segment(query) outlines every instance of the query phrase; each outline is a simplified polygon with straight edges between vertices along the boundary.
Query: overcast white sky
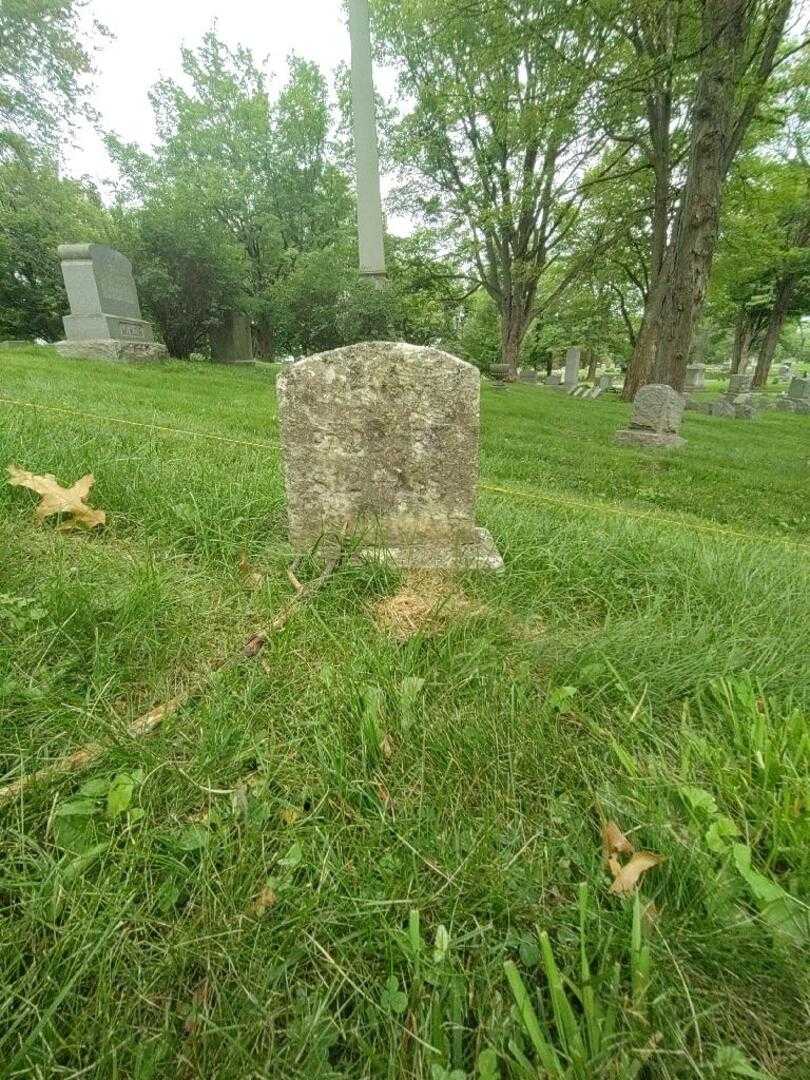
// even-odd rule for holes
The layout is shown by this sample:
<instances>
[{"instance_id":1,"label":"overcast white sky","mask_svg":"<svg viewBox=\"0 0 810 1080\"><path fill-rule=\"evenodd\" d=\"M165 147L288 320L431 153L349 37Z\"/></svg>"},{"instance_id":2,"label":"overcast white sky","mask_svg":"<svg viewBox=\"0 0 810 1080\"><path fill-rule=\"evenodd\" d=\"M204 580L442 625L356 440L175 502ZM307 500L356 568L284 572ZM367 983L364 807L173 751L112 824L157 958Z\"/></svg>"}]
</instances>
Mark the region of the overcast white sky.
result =
<instances>
[{"instance_id":1,"label":"overcast white sky","mask_svg":"<svg viewBox=\"0 0 810 1080\"><path fill-rule=\"evenodd\" d=\"M94 104L101 116L103 127L130 141L149 147L153 137L152 115L147 93L159 76L180 74L180 45L196 45L216 18L219 35L230 44L250 46L258 60L267 59L266 69L283 77L286 57L292 51L317 62L328 77L339 61L349 62L349 42L341 0L90 0L89 13L109 28L115 39L104 42L96 62ZM100 138L91 129L81 129L75 137L76 149L65 150L63 170L73 176L88 175L100 183L114 174Z\"/></svg>"}]
</instances>

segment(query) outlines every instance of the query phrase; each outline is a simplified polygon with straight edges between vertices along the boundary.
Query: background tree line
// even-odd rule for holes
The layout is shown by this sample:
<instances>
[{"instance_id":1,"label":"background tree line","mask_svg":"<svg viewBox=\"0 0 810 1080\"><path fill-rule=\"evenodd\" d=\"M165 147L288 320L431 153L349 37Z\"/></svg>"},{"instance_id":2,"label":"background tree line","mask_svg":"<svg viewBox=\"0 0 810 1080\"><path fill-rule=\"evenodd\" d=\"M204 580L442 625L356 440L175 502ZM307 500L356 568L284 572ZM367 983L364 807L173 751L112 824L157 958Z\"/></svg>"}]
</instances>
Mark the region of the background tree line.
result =
<instances>
[{"instance_id":1,"label":"background tree line","mask_svg":"<svg viewBox=\"0 0 810 1080\"><path fill-rule=\"evenodd\" d=\"M807 359L800 317L810 311L807 57L792 29L790 0L371 0L378 57L398 72L398 105L380 108L384 159L398 181L389 206L412 223L407 236L386 235L391 285L381 293L357 274L354 201L345 71L331 88L316 65L293 55L282 80L271 83L249 49L226 47L213 28L196 49L182 49L182 78L158 81L150 94L158 139L150 152L107 135L117 179L111 203L88 183L59 176L58 145L74 117L90 114L92 53L80 43L75 0L5 0L0 11L0 337L59 337L66 304L55 248L67 239L108 242L132 257L143 307L176 357L207 350L209 330L227 310L237 308L251 316L258 355L302 354L374 337L443 345L485 367L494 362L543 366L570 343L627 366L626 395L651 378L680 387L699 324L709 357L756 365L756 381L764 382L777 351Z\"/></svg>"}]
</instances>

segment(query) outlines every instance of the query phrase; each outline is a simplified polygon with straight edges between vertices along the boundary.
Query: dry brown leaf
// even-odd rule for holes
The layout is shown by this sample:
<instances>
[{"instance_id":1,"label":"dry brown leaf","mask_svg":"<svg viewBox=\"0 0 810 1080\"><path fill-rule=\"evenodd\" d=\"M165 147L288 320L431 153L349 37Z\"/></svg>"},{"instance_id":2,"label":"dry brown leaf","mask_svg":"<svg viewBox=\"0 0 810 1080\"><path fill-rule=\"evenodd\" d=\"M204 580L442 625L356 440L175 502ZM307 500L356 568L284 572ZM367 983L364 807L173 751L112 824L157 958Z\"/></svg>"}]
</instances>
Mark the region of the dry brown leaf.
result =
<instances>
[{"instance_id":1,"label":"dry brown leaf","mask_svg":"<svg viewBox=\"0 0 810 1080\"><path fill-rule=\"evenodd\" d=\"M288 826L292 826L300 819L301 815L300 811L296 808L288 807L282 810L280 815L283 823Z\"/></svg>"},{"instance_id":2,"label":"dry brown leaf","mask_svg":"<svg viewBox=\"0 0 810 1080\"><path fill-rule=\"evenodd\" d=\"M52 474L37 475L10 464L7 468L9 476L9 485L28 488L41 496L41 500L35 511L35 519L41 523L48 517L58 513L72 515L70 520L62 523L59 528L65 529L80 527L90 529L106 524L106 515L104 511L92 509L86 505L85 501L94 482L92 473L84 476L69 488L63 488Z\"/></svg>"},{"instance_id":3,"label":"dry brown leaf","mask_svg":"<svg viewBox=\"0 0 810 1080\"><path fill-rule=\"evenodd\" d=\"M611 869L614 874L614 880L610 888L610 893L617 895L627 895L633 893L638 886L641 876L649 869L662 863L663 857L651 852L640 851L634 854L628 863L621 867L617 873Z\"/></svg>"},{"instance_id":4,"label":"dry brown leaf","mask_svg":"<svg viewBox=\"0 0 810 1080\"><path fill-rule=\"evenodd\" d=\"M607 865L610 861L612 856L619 854L632 854L634 849L631 843L614 821L607 821L602 828L603 857Z\"/></svg>"},{"instance_id":5,"label":"dry brown leaf","mask_svg":"<svg viewBox=\"0 0 810 1080\"><path fill-rule=\"evenodd\" d=\"M258 915L262 915L266 910L275 905L277 898L277 894L269 885L265 885L256 899L252 907L253 912Z\"/></svg>"},{"instance_id":6,"label":"dry brown leaf","mask_svg":"<svg viewBox=\"0 0 810 1080\"><path fill-rule=\"evenodd\" d=\"M610 856L607 860L607 865L610 872L614 879L621 873L622 865L618 859L614 856Z\"/></svg>"},{"instance_id":7,"label":"dry brown leaf","mask_svg":"<svg viewBox=\"0 0 810 1080\"><path fill-rule=\"evenodd\" d=\"M266 635L261 633L254 633L251 637L247 639L243 648L244 655L249 658L255 657L259 653L266 643L267 639Z\"/></svg>"},{"instance_id":8,"label":"dry brown leaf","mask_svg":"<svg viewBox=\"0 0 810 1080\"><path fill-rule=\"evenodd\" d=\"M390 759L394 753L394 744L390 735L387 731L383 736L380 744L382 753L386 759Z\"/></svg>"}]
</instances>

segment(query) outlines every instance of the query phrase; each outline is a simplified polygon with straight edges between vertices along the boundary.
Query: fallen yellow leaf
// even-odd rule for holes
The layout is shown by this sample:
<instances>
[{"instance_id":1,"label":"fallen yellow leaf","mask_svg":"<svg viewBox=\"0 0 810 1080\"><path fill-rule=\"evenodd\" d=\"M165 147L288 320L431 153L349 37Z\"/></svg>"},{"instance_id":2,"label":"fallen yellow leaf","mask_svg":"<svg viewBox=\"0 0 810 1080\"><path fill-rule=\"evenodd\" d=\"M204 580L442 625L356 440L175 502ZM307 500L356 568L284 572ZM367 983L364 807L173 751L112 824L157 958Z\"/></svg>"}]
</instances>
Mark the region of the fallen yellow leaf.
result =
<instances>
[{"instance_id":1,"label":"fallen yellow leaf","mask_svg":"<svg viewBox=\"0 0 810 1080\"><path fill-rule=\"evenodd\" d=\"M7 468L9 475L9 484L30 489L41 496L41 501L35 511L35 518L41 523L49 516L59 513L72 515L70 520L61 524L59 528L66 529L80 526L89 529L105 524L106 516L104 511L92 509L86 505L85 501L94 482L92 473L84 476L69 488L63 488L52 474L37 475L10 464Z\"/></svg>"},{"instance_id":2,"label":"fallen yellow leaf","mask_svg":"<svg viewBox=\"0 0 810 1080\"><path fill-rule=\"evenodd\" d=\"M603 851L605 862L609 863L612 855L620 854L632 854L634 849L631 843L622 832L617 824L613 820L603 824L602 833Z\"/></svg>"},{"instance_id":3,"label":"fallen yellow leaf","mask_svg":"<svg viewBox=\"0 0 810 1080\"><path fill-rule=\"evenodd\" d=\"M616 895L625 895L633 893L638 885L641 877L647 870L658 865L663 861L663 857L651 852L640 851L634 854L629 862L619 868L617 872L611 863L611 871L614 875L614 880L609 891Z\"/></svg>"}]
</instances>

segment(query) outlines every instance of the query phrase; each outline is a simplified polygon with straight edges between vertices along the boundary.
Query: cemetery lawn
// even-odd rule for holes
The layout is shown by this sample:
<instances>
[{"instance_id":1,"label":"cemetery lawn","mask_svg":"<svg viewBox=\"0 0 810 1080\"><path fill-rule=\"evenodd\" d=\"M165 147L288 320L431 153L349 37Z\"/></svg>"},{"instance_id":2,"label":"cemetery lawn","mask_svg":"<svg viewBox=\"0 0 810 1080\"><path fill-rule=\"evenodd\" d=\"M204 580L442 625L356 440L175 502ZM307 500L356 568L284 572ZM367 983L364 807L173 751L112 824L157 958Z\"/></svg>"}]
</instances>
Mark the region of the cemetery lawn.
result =
<instances>
[{"instance_id":1,"label":"cemetery lawn","mask_svg":"<svg viewBox=\"0 0 810 1080\"><path fill-rule=\"evenodd\" d=\"M0 483L0 784L8 784L92 743L104 749L89 767L41 781L0 802L0 1077L408 1078L806 1077L810 1052L808 1013L810 602L810 418L770 411L755 423L685 414L686 451L658 456L612 445L630 410L616 400L584 402L526 385L484 394L479 521L491 531L507 563L502 576L406 577L386 567L345 565L251 658L242 649L295 595L289 576L272 366L232 370L177 362L153 368L64 360L39 349L0 353L0 397L29 405L0 404L0 459L67 484L92 471L91 505L107 511L108 526L92 534L35 525L33 493ZM642 876L639 899L612 895L599 834L613 820L636 847L664 858ZM146 737L128 735L129 722L182 694L186 700Z\"/></svg>"}]
</instances>

